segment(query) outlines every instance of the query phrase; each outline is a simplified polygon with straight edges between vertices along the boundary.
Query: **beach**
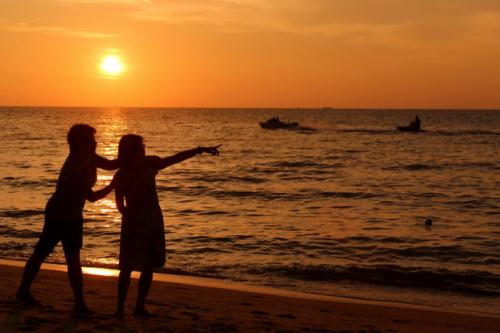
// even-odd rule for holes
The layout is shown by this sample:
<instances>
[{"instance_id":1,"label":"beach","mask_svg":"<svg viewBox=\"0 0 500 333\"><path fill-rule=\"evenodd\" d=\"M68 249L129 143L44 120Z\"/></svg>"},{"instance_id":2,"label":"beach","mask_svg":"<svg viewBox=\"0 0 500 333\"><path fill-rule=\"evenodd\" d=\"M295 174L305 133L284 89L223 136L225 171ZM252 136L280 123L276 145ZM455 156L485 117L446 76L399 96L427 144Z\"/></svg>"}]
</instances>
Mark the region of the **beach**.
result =
<instances>
[{"instance_id":1,"label":"beach","mask_svg":"<svg viewBox=\"0 0 500 333\"><path fill-rule=\"evenodd\" d=\"M132 281L124 319L114 317L116 277L84 274L86 302L96 313L82 318L72 314L72 296L65 272L48 269L42 269L33 287L33 293L43 305L39 307L28 307L20 304L15 300L14 295L22 273L22 267L3 264L0 267L1 282L0 287L0 331L5 333L18 331L63 332L67 331L168 332L360 332L500 332L500 316L470 313L434 308L383 302L374 302L345 298L336 298L319 295L284 292L278 290L255 288L234 284L227 286L224 280L205 283L180 276L174 282L154 281L146 307L155 315L150 318L136 318L132 314L136 291L137 280Z\"/></svg>"}]
</instances>

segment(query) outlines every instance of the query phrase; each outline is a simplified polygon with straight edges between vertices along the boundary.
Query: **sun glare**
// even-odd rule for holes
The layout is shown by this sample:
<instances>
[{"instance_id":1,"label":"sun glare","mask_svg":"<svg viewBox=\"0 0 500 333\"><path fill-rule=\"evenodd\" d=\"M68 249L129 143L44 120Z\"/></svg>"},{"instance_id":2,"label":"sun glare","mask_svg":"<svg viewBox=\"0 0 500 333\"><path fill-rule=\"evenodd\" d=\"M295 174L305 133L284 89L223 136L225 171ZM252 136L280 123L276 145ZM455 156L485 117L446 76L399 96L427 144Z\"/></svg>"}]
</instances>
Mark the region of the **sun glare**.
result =
<instances>
[{"instance_id":1,"label":"sun glare","mask_svg":"<svg viewBox=\"0 0 500 333\"><path fill-rule=\"evenodd\" d=\"M95 275L102 276L116 276L118 275L116 270L107 269L103 268L89 267L83 267L82 270L85 274Z\"/></svg>"},{"instance_id":2,"label":"sun glare","mask_svg":"<svg viewBox=\"0 0 500 333\"><path fill-rule=\"evenodd\" d=\"M100 66L101 71L106 75L111 76L115 76L113 77L119 76L123 73L125 68L124 67L123 63L120 57L116 55L107 55L102 58L102 60Z\"/></svg>"}]
</instances>

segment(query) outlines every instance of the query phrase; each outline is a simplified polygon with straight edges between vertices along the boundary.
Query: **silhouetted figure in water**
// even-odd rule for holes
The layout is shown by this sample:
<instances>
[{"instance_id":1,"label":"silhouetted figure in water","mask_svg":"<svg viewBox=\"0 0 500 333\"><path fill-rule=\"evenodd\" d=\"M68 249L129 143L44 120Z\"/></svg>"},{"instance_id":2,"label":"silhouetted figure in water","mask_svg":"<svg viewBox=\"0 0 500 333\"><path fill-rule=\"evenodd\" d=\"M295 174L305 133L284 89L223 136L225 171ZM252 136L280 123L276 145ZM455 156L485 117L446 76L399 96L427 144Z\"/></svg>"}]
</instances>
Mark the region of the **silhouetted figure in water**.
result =
<instances>
[{"instance_id":1,"label":"silhouetted figure in water","mask_svg":"<svg viewBox=\"0 0 500 333\"><path fill-rule=\"evenodd\" d=\"M417 116L415 116L415 120L411 122L410 123L408 127L412 130L416 131L420 131L421 129L421 123L420 119L417 114Z\"/></svg>"},{"instance_id":2,"label":"silhouetted figure in water","mask_svg":"<svg viewBox=\"0 0 500 333\"><path fill-rule=\"evenodd\" d=\"M118 299L116 315L120 317L124 315L124 305L130 281L130 275L133 270L141 272L138 288L138 292L134 314L138 316L150 316L149 312L145 308L145 301L152 282L153 269L164 266L166 259L164 223L156 191L155 177L159 170L193 157L204 152L214 155L219 155L218 147L200 147L178 153L170 157L146 156L142 136L130 134L122 137L119 144L118 159L120 163L120 169L115 175L113 181L116 185L115 191L116 197L116 205L122 216L119 264L120 271L118 285Z\"/></svg>"},{"instance_id":3,"label":"silhouetted figure in water","mask_svg":"<svg viewBox=\"0 0 500 333\"><path fill-rule=\"evenodd\" d=\"M96 154L95 129L88 125L78 124L71 127L67 136L70 152L61 169L57 183L55 192L48 201L45 211L45 220L42 232L33 253L26 264L21 283L16 295L17 299L27 304L38 304L30 291L32 283L38 273L42 263L61 240L68 268L68 276L74 295L74 310L78 313L91 313L84 300L82 271L80 261L80 251L82 246L83 226L83 217L82 212L86 199L93 202L105 197L114 188L112 183L100 190L96 191L91 190L96 181L97 168L113 170L118 168L118 160L110 161Z\"/></svg>"},{"instance_id":4,"label":"silhouetted figure in water","mask_svg":"<svg viewBox=\"0 0 500 333\"><path fill-rule=\"evenodd\" d=\"M425 132L425 130L422 130L421 127L421 123L420 119L417 114L417 116L415 116L415 120L411 121L408 126L399 126L395 127L400 131L407 132Z\"/></svg>"}]
</instances>

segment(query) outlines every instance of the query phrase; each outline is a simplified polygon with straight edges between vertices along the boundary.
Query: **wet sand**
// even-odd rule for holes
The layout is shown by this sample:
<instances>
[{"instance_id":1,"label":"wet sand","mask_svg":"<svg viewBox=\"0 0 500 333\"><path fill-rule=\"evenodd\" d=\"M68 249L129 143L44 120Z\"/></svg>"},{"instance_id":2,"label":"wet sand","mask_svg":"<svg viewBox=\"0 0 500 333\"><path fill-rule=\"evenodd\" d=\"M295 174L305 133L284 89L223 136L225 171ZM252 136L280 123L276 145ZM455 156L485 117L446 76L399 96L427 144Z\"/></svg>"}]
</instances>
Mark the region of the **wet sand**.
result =
<instances>
[{"instance_id":1,"label":"wet sand","mask_svg":"<svg viewBox=\"0 0 500 333\"><path fill-rule=\"evenodd\" d=\"M132 280L125 317L121 319L113 317L116 292L116 277L85 274L84 278L87 303L97 313L86 317L75 316L72 312L72 295L65 272L42 269L33 286L33 294L42 303L42 307L29 307L19 304L14 296L23 268L0 263L0 332L58 331L117 332L420 332L500 332L500 317L399 304L356 300L280 291L267 288L254 288L213 280L205 283L202 279L178 277L169 281L153 281L147 308L156 316L147 319L137 318L132 315L136 292L137 279Z\"/></svg>"}]
</instances>

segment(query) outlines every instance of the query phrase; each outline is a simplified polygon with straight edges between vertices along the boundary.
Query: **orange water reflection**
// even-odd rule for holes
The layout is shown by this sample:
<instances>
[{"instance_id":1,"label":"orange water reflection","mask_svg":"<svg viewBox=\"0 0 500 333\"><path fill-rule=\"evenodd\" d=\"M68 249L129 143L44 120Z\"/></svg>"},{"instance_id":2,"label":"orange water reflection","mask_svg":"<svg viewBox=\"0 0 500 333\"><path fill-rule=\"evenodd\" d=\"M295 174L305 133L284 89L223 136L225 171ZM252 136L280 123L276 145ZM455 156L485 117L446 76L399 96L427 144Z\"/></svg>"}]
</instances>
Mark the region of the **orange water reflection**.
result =
<instances>
[{"instance_id":1,"label":"orange water reflection","mask_svg":"<svg viewBox=\"0 0 500 333\"><path fill-rule=\"evenodd\" d=\"M98 153L107 158L111 159L116 158L118 149L118 142L120 137L128 132L129 128L127 121L123 116L121 108L113 108L101 113L99 121L96 127L97 129L97 135L99 143L98 148Z\"/></svg>"},{"instance_id":2,"label":"orange water reflection","mask_svg":"<svg viewBox=\"0 0 500 333\"><path fill-rule=\"evenodd\" d=\"M99 114L99 118L96 121L97 137L98 145L97 152L102 156L109 159L113 159L117 158L118 146L119 140L121 136L127 133L129 129L128 124L122 113L123 111L119 108L110 108ZM112 194L106 198L95 202L88 216L99 218L104 218L110 221L116 219L116 207ZM98 170L97 183L94 189L99 189L107 185L112 179L115 171ZM103 227L110 227L108 225Z\"/></svg>"},{"instance_id":3,"label":"orange water reflection","mask_svg":"<svg viewBox=\"0 0 500 333\"><path fill-rule=\"evenodd\" d=\"M92 275L105 276L118 276L119 271L104 268L88 267L83 267L82 269L83 273Z\"/></svg>"}]
</instances>

